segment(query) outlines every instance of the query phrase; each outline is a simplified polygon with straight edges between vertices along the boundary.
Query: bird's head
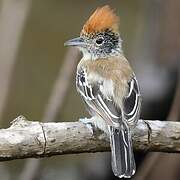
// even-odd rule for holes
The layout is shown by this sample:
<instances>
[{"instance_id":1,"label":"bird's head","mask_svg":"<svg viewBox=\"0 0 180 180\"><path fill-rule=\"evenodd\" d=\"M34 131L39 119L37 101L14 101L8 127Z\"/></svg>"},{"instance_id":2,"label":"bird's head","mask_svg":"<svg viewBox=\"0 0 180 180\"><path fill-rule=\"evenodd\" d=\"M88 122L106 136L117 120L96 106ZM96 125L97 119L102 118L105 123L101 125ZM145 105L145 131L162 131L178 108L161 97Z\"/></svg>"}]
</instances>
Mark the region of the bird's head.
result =
<instances>
[{"instance_id":1,"label":"bird's head","mask_svg":"<svg viewBox=\"0 0 180 180\"><path fill-rule=\"evenodd\" d=\"M90 17L84 25L82 30L80 34L80 37L72 39L66 42L65 41L65 45L70 46L75 46L79 48L82 51L84 58L95 60L99 58L104 58L112 56L115 56L122 53L121 45L122 41L119 34L118 29L119 18L114 13L112 9L107 5L100 8L97 8L96 10Z\"/></svg>"}]
</instances>

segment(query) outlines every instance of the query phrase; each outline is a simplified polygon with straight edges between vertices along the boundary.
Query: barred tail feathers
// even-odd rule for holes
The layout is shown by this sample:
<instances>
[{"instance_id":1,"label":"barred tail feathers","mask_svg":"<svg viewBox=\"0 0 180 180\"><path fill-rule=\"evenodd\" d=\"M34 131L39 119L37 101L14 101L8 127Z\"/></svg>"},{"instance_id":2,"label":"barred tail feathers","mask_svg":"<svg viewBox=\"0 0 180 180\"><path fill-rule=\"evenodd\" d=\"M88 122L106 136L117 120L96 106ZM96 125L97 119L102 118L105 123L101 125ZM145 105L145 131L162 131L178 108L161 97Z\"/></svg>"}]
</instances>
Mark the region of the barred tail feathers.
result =
<instances>
[{"instance_id":1,"label":"barred tail feathers","mask_svg":"<svg viewBox=\"0 0 180 180\"><path fill-rule=\"evenodd\" d=\"M126 125L127 124L122 124L122 127L120 128L119 129L111 126L109 127L110 135L111 150L112 162L112 169L115 175L121 178L123 177L128 178L129 178L134 175L136 168L133 151L132 144L131 135L129 129Z\"/></svg>"}]
</instances>

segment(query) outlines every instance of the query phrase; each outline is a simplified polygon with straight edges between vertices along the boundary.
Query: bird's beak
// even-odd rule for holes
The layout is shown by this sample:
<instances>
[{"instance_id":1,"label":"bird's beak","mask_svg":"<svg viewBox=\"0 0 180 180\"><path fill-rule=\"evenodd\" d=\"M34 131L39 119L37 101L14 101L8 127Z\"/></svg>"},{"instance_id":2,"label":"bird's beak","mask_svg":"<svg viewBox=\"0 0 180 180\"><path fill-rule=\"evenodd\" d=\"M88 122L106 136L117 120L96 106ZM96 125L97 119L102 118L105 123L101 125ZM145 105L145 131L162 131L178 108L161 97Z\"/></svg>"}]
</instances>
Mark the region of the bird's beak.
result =
<instances>
[{"instance_id":1,"label":"bird's beak","mask_svg":"<svg viewBox=\"0 0 180 180\"><path fill-rule=\"evenodd\" d=\"M75 46L82 47L86 45L86 43L85 43L83 38L79 37L72 39L65 42L64 45L65 46Z\"/></svg>"}]
</instances>

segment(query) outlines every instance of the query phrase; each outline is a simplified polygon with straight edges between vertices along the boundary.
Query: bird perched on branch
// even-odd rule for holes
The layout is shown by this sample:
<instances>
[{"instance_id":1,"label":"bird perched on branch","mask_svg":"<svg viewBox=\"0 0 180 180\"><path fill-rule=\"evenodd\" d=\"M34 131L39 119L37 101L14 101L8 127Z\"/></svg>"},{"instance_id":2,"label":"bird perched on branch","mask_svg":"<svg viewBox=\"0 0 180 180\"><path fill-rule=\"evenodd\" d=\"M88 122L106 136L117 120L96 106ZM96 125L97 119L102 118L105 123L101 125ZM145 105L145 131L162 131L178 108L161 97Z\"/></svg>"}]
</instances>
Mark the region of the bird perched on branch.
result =
<instances>
[{"instance_id":1,"label":"bird perched on branch","mask_svg":"<svg viewBox=\"0 0 180 180\"><path fill-rule=\"evenodd\" d=\"M136 168L132 146L131 131L136 124L139 118L141 105L141 97L137 80L135 75L126 58L124 57L121 45L122 43L118 29L119 18L114 13L112 9L107 5L100 8L97 8L84 25L79 37L65 42L65 45L78 47L82 52L83 56L79 63L77 68L76 83L77 90L82 97L92 118L83 120L84 124L92 123L103 131L108 134L110 138L110 142L112 158L112 169L115 175L121 178L123 177L130 178L135 172Z\"/></svg>"}]
</instances>

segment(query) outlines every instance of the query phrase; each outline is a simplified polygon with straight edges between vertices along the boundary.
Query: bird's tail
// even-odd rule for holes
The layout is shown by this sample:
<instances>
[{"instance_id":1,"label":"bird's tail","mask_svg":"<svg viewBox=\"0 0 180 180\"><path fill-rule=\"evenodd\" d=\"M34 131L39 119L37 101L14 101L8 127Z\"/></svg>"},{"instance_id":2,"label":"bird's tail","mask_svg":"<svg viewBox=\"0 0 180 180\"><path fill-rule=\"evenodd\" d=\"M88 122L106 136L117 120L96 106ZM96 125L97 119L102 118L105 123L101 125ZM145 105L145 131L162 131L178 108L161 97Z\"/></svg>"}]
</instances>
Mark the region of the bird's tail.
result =
<instances>
[{"instance_id":1,"label":"bird's tail","mask_svg":"<svg viewBox=\"0 0 180 180\"><path fill-rule=\"evenodd\" d=\"M112 160L112 169L115 175L121 178L123 177L128 178L129 178L133 175L134 175L136 168L133 151L132 145L131 134L129 130L129 128L125 123L123 124L122 124L120 128L116 128L111 126L109 127L110 135L111 150Z\"/></svg>"}]
</instances>

